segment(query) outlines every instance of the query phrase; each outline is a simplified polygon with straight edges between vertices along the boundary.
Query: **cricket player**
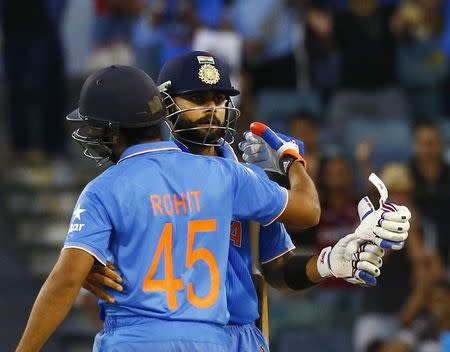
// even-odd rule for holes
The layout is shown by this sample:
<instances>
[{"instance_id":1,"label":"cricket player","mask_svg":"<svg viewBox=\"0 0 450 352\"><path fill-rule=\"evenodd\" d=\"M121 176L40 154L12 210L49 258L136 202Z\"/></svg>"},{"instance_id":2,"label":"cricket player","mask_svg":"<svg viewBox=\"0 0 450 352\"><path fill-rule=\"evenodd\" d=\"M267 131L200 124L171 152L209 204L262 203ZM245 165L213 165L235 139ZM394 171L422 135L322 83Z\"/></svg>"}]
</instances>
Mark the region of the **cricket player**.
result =
<instances>
[{"instance_id":1,"label":"cricket player","mask_svg":"<svg viewBox=\"0 0 450 352\"><path fill-rule=\"evenodd\" d=\"M246 167L224 158L205 157L182 152L173 141L160 142L160 124L166 117L166 108L152 79L139 69L126 66L112 66L95 72L85 81L80 94L79 108L69 115L68 119L81 125L71 134L85 149L84 154L101 162L106 158L116 163L86 186L78 199L62 253L38 295L17 351L37 351L65 318L95 261L105 264L108 258L112 259L123 276L126 290L114 293L115 303L102 302L101 310L105 320L104 330L95 337L94 351L229 351L230 337L223 327L229 320L225 283L230 238L229 229L232 219L255 220L266 226L278 219L294 226L317 223L320 216L320 207L314 187L309 195L304 189L310 186L302 156L288 144L283 143L276 148L280 166L291 182L291 190L287 190L273 182L262 178Z\"/></svg>"},{"instance_id":2,"label":"cricket player","mask_svg":"<svg viewBox=\"0 0 450 352\"><path fill-rule=\"evenodd\" d=\"M236 123L239 113L232 103L231 96L240 93L230 85L228 67L218 58L206 52L191 52L174 58L164 65L158 79L169 114L168 123L175 142L186 152L214 156L238 161L229 143L233 141ZM354 283L371 285L375 284L382 262L383 250L374 245L359 246L354 235L345 236L335 247L327 249L325 261L319 261L317 256L306 259L293 255L294 246L283 225L278 221L266 227L261 227L259 250L265 277L272 286L281 289L302 289L317 283L330 276L343 277ZM249 222L244 219L235 218L231 225L229 263L226 282L228 307L230 319L227 327L233 342L231 351L268 351L268 346L260 330L253 323L259 317L257 295L252 281L251 272L252 259L249 241ZM106 300L112 299L110 292L102 289L103 284L114 289L118 287L120 278L110 270L104 267L93 270L86 285L91 292ZM266 168L260 160L268 157L268 149L263 150L258 140L256 147L249 135L243 148L250 153L251 149L258 147L257 153L251 153L249 159ZM381 227L377 231L386 238L392 237L392 232ZM247 164L253 171L265 177L262 168ZM354 251L348 255L356 260L344 260L344 251L350 248ZM402 240L404 240L408 225L405 219L403 226ZM301 142L298 142L299 152L303 154Z\"/></svg>"}]
</instances>

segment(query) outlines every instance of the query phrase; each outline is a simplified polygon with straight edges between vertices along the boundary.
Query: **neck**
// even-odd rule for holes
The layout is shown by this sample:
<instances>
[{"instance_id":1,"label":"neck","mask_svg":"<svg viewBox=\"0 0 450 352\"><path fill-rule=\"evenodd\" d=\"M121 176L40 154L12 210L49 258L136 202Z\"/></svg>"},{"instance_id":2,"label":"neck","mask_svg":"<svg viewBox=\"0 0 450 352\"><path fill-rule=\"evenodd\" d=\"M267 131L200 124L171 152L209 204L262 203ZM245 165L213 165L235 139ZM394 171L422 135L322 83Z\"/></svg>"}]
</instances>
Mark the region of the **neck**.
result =
<instances>
[{"instance_id":1,"label":"neck","mask_svg":"<svg viewBox=\"0 0 450 352\"><path fill-rule=\"evenodd\" d=\"M172 136L176 139L181 143L185 145L192 154L210 156L215 156L217 155L215 147L202 145L191 143L187 141L183 141L182 139L177 139L176 136Z\"/></svg>"},{"instance_id":2,"label":"neck","mask_svg":"<svg viewBox=\"0 0 450 352\"><path fill-rule=\"evenodd\" d=\"M441 172L442 168L442 163L438 162L434 160L422 160L418 162L418 167L421 172L423 177L428 181L433 182L437 180Z\"/></svg>"},{"instance_id":3,"label":"neck","mask_svg":"<svg viewBox=\"0 0 450 352\"><path fill-rule=\"evenodd\" d=\"M192 144L190 145L188 145L188 149L194 154L200 155L211 156L216 156L217 154L215 148L215 147L208 146L204 146Z\"/></svg>"},{"instance_id":4,"label":"neck","mask_svg":"<svg viewBox=\"0 0 450 352\"><path fill-rule=\"evenodd\" d=\"M112 152L113 150L112 158L110 159L114 162L115 162L119 159L123 152L129 147L139 144L154 142L160 142L162 138L156 138L152 139L148 138L149 139L144 139L140 140L138 143L128 145L123 139L119 139L119 143L113 147Z\"/></svg>"}]
</instances>

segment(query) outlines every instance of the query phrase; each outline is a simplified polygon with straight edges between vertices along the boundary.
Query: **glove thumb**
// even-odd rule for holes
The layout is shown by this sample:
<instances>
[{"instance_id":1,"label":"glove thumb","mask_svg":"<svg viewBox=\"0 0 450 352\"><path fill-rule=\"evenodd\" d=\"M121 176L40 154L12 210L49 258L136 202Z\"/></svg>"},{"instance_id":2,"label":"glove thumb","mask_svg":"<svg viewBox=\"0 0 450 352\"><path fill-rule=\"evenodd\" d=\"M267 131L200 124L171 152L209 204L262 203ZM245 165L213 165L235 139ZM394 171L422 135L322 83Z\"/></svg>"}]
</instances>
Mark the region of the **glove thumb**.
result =
<instances>
[{"instance_id":1,"label":"glove thumb","mask_svg":"<svg viewBox=\"0 0 450 352\"><path fill-rule=\"evenodd\" d=\"M375 209L372 203L368 197L366 196L359 201L357 209L358 209L358 213L360 221L364 220L368 215L375 211Z\"/></svg>"}]
</instances>

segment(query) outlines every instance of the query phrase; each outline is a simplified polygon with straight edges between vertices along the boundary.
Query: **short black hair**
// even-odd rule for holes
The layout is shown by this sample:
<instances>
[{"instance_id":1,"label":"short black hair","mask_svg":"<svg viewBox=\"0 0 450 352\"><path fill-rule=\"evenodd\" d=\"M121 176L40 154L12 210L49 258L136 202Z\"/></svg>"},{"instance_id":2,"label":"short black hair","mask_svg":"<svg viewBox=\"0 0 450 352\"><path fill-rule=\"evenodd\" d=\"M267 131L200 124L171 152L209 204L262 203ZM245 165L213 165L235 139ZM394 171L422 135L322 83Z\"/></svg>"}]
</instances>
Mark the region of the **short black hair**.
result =
<instances>
[{"instance_id":1,"label":"short black hair","mask_svg":"<svg viewBox=\"0 0 450 352\"><path fill-rule=\"evenodd\" d=\"M380 351L383 346L383 345L387 342L380 339L375 339L369 343L366 349L366 352L376 352Z\"/></svg>"},{"instance_id":2,"label":"short black hair","mask_svg":"<svg viewBox=\"0 0 450 352\"><path fill-rule=\"evenodd\" d=\"M423 120L416 122L413 126L413 132L416 133L419 129L424 128L428 128L433 129L439 131L440 129L440 128L437 122L432 120Z\"/></svg>"},{"instance_id":3,"label":"short black hair","mask_svg":"<svg viewBox=\"0 0 450 352\"><path fill-rule=\"evenodd\" d=\"M143 143L150 140L161 139L161 130L160 125L156 125L158 126L154 126L135 128L120 128L120 131L125 138L126 142L129 146Z\"/></svg>"},{"instance_id":4,"label":"short black hair","mask_svg":"<svg viewBox=\"0 0 450 352\"><path fill-rule=\"evenodd\" d=\"M296 113L292 114L288 120L289 124L297 120L305 120L312 124L312 125L317 126L319 125L319 121L318 117L314 112L307 110L298 110Z\"/></svg>"}]
</instances>

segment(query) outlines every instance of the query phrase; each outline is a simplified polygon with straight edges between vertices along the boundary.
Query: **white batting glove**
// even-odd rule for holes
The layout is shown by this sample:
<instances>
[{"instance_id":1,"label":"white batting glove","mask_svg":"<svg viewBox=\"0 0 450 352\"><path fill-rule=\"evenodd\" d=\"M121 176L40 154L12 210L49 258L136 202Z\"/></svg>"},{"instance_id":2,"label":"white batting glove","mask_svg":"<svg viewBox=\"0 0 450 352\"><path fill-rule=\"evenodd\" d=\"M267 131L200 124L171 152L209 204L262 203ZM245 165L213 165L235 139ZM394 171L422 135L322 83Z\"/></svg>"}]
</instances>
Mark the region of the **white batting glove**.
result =
<instances>
[{"instance_id":1,"label":"white batting glove","mask_svg":"<svg viewBox=\"0 0 450 352\"><path fill-rule=\"evenodd\" d=\"M280 173L278 157L274 149L272 149L262 138L249 131L245 131L244 136L245 140L239 143L239 148L243 153L243 158L245 162L254 164L266 171L271 171ZM288 147L294 150L304 158L304 146L303 141L275 132L278 137L283 140Z\"/></svg>"},{"instance_id":2,"label":"white batting glove","mask_svg":"<svg viewBox=\"0 0 450 352\"><path fill-rule=\"evenodd\" d=\"M278 157L273 149L269 148L262 138L254 135L250 132L246 132L244 135L245 141L239 142L239 148L243 153L242 157L245 162L249 163L254 164L266 171L271 171L280 173L278 165Z\"/></svg>"},{"instance_id":3,"label":"white batting glove","mask_svg":"<svg viewBox=\"0 0 450 352\"><path fill-rule=\"evenodd\" d=\"M375 286L377 282L377 278L381 273L380 269L383 263L384 250L377 246L368 242L363 242L359 240L356 234L350 234L340 239L333 247L324 248L319 255L317 262L317 266L319 273L323 278L330 277L342 278L348 282L364 286Z\"/></svg>"},{"instance_id":4,"label":"white batting glove","mask_svg":"<svg viewBox=\"0 0 450 352\"><path fill-rule=\"evenodd\" d=\"M377 188L380 193L380 205L377 211L367 196L358 203L358 212L361 222L355 231L359 239L372 242L382 248L397 250L402 249L407 238L410 225L409 221L411 217L411 213L407 207L393 204L386 201L388 194L387 190L384 184L375 174L371 174L369 179Z\"/></svg>"},{"instance_id":5,"label":"white batting glove","mask_svg":"<svg viewBox=\"0 0 450 352\"><path fill-rule=\"evenodd\" d=\"M296 160L300 160L304 165L306 164L300 152L299 146L295 140L276 133L267 126L259 122L255 122L250 125L250 131L244 134L245 141L240 143L239 147L243 152L243 158L245 162L255 164L265 170L277 172L286 175L291 164Z\"/></svg>"}]
</instances>

